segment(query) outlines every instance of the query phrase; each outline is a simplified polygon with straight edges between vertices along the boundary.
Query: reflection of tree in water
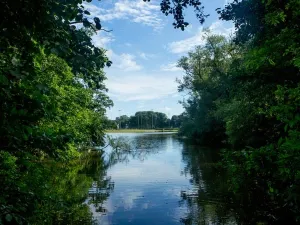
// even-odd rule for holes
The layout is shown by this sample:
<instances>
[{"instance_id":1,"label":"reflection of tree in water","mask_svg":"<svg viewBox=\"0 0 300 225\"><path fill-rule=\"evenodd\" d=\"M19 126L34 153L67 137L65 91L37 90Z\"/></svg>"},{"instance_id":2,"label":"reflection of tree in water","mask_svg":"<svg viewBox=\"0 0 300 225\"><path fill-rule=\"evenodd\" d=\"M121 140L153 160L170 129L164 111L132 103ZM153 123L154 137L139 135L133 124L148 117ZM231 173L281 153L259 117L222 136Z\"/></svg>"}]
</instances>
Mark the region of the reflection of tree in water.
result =
<instances>
[{"instance_id":1,"label":"reflection of tree in water","mask_svg":"<svg viewBox=\"0 0 300 225\"><path fill-rule=\"evenodd\" d=\"M228 191L226 174L215 166L214 162L219 162L217 151L213 149L207 149L190 146L185 146L182 152L182 158L186 165L182 173L186 175L190 174L191 178L191 182L195 188L191 191L181 191L181 204L187 205L188 209L188 213L185 217L181 219L182 223L187 225L202 224L241 224L245 225L260 224L293 224L288 219L283 208L278 208L276 212L268 204L264 196L251 194L251 187L241 193L231 194ZM287 218L284 222L278 220L278 218Z\"/></svg>"},{"instance_id":2,"label":"reflection of tree in water","mask_svg":"<svg viewBox=\"0 0 300 225\"><path fill-rule=\"evenodd\" d=\"M61 225L68 224L89 225L93 224L93 216L87 204L84 204L88 196L88 192L92 184L99 189L106 190L106 194L101 198L97 198L96 201L90 201L91 204L101 204L108 196L113 187L109 179L106 178L106 172L108 167L103 160L103 152L99 151L93 151L89 153L82 153L80 157L66 161L58 161L49 160L43 164L43 175L41 183L44 187L45 196L42 199L42 201L38 202L37 209L29 219L29 223L34 225L47 224L52 224Z\"/></svg>"},{"instance_id":3,"label":"reflection of tree in water","mask_svg":"<svg viewBox=\"0 0 300 225\"><path fill-rule=\"evenodd\" d=\"M109 159L108 161L111 166L117 163L122 162L129 162L130 159L137 159L143 162L147 157L149 155L157 153L163 149L161 146L165 143L166 139L171 137L168 135L157 135L153 134L151 135L138 135L133 137L129 136L121 136L113 138L109 136L109 145L111 146L112 150L109 155Z\"/></svg>"},{"instance_id":4,"label":"reflection of tree in water","mask_svg":"<svg viewBox=\"0 0 300 225\"><path fill-rule=\"evenodd\" d=\"M101 214L105 214L107 211L104 206L104 203L108 198L110 194L114 188L114 182L112 182L110 177L107 177L106 173L108 168L120 162L127 162L131 159L137 159L142 161L146 159L149 154L154 154L161 150L161 146L167 138L164 136L142 135L140 136L129 137L127 136L121 136L113 138L109 137L108 140L108 144L111 150L108 156L108 160L104 160L104 155L102 151L97 151L90 153L88 157L84 159L84 163L86 166L82 172L88 177L92 178L93 181L92 186L89 190L89 196L87 202L92 205L95 209L95 211Z\"/></svg>"},{"instance_id":5,"label":"reflection of tree in water","mask_svg":"<svg viewBox=\"0 0 300 225\"><path fill-rule=\"evenodd\" d=\"M104 201L107 200L111 192L114 188L114 184L109 176L108 178L106 174L109 166L107 162L105 162L104 157L103 151L92 151L84 160L85 167L82 171L86 176L92 178L92 184L89 190L89 196L86 202L94 207L96 212L103 213L107 212L103 205Z\"/></svg>"},{"instance_id":6,"label":"reflection of tree in water","mask_svg":"<svg viewBox=\"0 0 300 225\"><path fill-rule=\"evenodd\" d=\"M182 223L187 225L202 224L237 224L232 209L231 204L226 203L224 194L225 192L225 179L216 167L214 163L217 156L216 151L207 149L198 149L192 146L185 146L182 152L182 158L186 165L183 172L186 175L190 174L191 178L190 182L195 187L190 191L181 191L181 204L186 204L188 208L188 213L185 217L181 219Z\"/></svg>"}]
</instances>

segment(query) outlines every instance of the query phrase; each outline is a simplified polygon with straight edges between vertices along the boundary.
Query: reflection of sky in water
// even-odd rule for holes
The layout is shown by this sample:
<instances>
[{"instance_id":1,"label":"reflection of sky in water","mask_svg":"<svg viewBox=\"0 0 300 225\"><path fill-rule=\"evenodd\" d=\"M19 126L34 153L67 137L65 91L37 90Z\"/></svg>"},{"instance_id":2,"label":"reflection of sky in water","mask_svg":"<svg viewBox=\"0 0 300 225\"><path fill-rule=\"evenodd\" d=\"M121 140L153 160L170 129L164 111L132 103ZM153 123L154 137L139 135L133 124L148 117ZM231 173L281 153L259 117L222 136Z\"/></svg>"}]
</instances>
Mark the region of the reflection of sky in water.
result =
<instances>
[{"instance_id":1,"label":"reflection of sky in water","mask_svg":"<svg viewBox=\"0 0 300 225\"><path fill-rule=\"evenodd\" d=\"M157 140L150 136L156 134L143 134L148 136L150 135L149 142L158 141L160 144L153 147L153 153L150 151L143 161L131 158L127 163L118 163L109 169L108 174L116 184L114 190L110 195L109 199L105 202L104 206L107 210L107 214L95 216L99 224L134 224L138 225L169 224L180 224L180 218L186 214L187 210L184 206L179 206L180 196L180 191L193 189L189 183L190 176L182 175L184 165L181 158L182 143L169 135L160 136ZM131 138L144 138L142 134L134 135L126 134Z\"/></svg>"}]
</instances>

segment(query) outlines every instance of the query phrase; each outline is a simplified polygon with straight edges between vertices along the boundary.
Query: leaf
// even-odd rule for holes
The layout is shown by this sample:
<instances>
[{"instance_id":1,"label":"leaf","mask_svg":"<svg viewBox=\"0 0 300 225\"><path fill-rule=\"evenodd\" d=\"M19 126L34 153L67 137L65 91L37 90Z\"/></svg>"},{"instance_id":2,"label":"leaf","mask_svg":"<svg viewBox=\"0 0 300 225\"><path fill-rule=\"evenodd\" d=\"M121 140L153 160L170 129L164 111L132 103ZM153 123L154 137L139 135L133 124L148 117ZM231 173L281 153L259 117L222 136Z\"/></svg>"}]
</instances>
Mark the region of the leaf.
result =
<instances>
[{"instance_id":1,"label":"leaf","mask_svg":"<svg viewBox=\"0 0 300 225\"><path fill-rule=\"evenodd\" d=\"M295 59L294 60L294 65L299 68L300 68L300 57Z\"/></svg>"},{"instance_id":2,"label":"leaf","mask_svg":"<svg viewBox=\"0 0 300 225\"><path fill-rule=\"evenodd\" d=\"M100 19L98 17L94 17L94 22L96 23L100 23Z\"/></svg>"},{"instance_id":3,"label":"leaf","mask_svg":"<svg viewBox=\"0 0 300 225\"><path fill-rule=\"evenodd\" d=\"M11 222L12 218L12 215L10 214L6 214L5 219L7 222Z\"/></svg>"},{"instance_id":4,"label":"leaf","mask_svg":"<svg viewBox=\"0 0 300 225\"><path fill-rule=\"evenodd\" d=\"M106 61L106 66L109 67L112 65L112 61L108 61L107 63Z\"/></svg>"},{"instance_id":5,"label":"leaf","mask_svg":"<svg viewBox=\"0 0 300 225\"><path fill-rule=\"evenodd\" d=\"M284 127L284 131L287 132L288 126L288 125L287 123Z\"/></svg>"},{"instance_id":6,"label":"leaf","mask_svg":"<svg viewBox=\"0 0 300 225\"><path fill-rule=\"evenodd\" d=\"M7 80L6 76L2 75L0 75L0 82L1 84L8 85L9 83L8 78Z\"/></svg>"},{"instance_id":7,"label":"leaf","mask_svg":"<svg viewBox=\"0 0 300 225\"><path fill-rule=\"evenodd\" d=\"M96 23L96 28L97 30L101 30L102 27L100 23Z\"/></svg>"},{"instance_id":8,"label":"leaf","mask_svg":"<svg viewBox=\"0 0 300 225\"><path fill-rule=\"evenodd\" d=\"M76 23L77 22L81 22L83 18L83 14L78 14L75 18Z\"/></svg>"},{"instance_id":9,"label":"leaf","mask_svg":"<svg viewBox=\"0 0 300 225\"><path fill-rule=\"evenodd\" d=\"M274 66L275 64L275 63L272 59L268 59L269 63Z\"/></svg>"},{"instance_id":10,"label":"leaf","mask_svg":"<svg viewBox=\"0 0 300 225\"><path fill-rule=\"evenodd\" d=\"M83 20L83 26L85 27L89 27L91 23L85 18Z\"/></svg>"},{"instance_id":11,"label":"leaf","mask_svg":"<svg viewBox=\"0 0 300 225\"><path fill-rule=\"evenodd\" d=\"M21 73L19 71L13 70L8 71L12 74L10 75L16 76L14 77L20 78L21 77Z\"/></svg>"},{"instance_id":12,"label":"leaf","mask_svg":"<svg viewBox=\"0 0 300 225\"><path fill-rule=\"evenodd\" d=\"M280 139L279 138L278 142L279 147L283 142L283 138L281 136Z\"/></svg>"}]
</instances>

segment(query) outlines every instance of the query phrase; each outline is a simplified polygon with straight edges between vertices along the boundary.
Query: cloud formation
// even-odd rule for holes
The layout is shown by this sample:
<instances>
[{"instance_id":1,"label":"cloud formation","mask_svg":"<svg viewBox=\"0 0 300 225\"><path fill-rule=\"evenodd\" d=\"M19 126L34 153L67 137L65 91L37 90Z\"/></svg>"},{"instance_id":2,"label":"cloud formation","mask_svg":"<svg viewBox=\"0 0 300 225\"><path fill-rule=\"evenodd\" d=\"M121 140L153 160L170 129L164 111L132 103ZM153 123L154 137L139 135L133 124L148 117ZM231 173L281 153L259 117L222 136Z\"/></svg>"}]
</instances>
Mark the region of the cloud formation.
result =
<instances>
[{"instance_id":1,"label":"cloud formation","mask_svg":"<svg viewBox=\"0 0 300 225\"><path fill-rule=\"evenodd\" d=\"M119 69L123 71L137 71L142 69L142 66L138 64L135 60L135 56L131 54L125 53L123 53L119 55L115 53L111 50L107 50L107 55L109 58L113 63L111 68L113 69L114 68Z\"/></svg>"},{"instance_id":2,"label":"cloud formation","mask_svg":"<svg viewBox=\"0 0 300 225\"><path fill-rule=\"evenodd\" d=\"M178 67L177 68L177 63L168 63L170 64L165 64L161 65L160 69L163 71L169 71L173 72L178 71L182 71L182 69Z\"/></svg>"},{"instance_id":3,"label":"cloud formation","mask_svg":"<svg viewBox=\"0 0 300 225\"><path fill-rule=\"evenodd\" d=\"M139 57L145 60L148 60L153 58L157 55L148 53L140 52L138 54Z\"/></svg>"},{"instance_id":4,"label":"cloud formation","mask_svg":"<svg viewBox=\"0 0 300 225\"><path fill-rule=\"evenodd\" d=\"M175 77L169 77L165 76L153 75L135 74L137 75L126 75L121 77L120 75L116 76L109 76L109 78L106 82L109 92L108 94L115 99L121 101L149 100L157 99L171 95L177 93L177 85L175 81Z\"/></svg>"},{"instance_id":5,"label":"cloud formation","mask_svg":"<svg viewBox=\"0 0 300 225\"><path fill-rule=\"evenodd\" d=\"M205 32L203 28L201 27L197 33L193 36L189 38L178 41L172 42L168 44L167 49L171 52L177 54L182 54L187 52L191 50L196 46L199 45L204 45L205 43ZM221 35L228 36L234 32L234 30L233 26L228 28L225 27L225 23L221 21L217 21L212 24L209 28L212 34L217 34Z\"/></svg>"},{"instance_id":6,"label":"cloud formation","mask_svg":"<svg viewBox=\"0 0 300 225\"><path fill-rule=\"evenodd\" d=\"M145 2L142 0L136 0L132 1L128 0L121 0L113 4L111 8L106 9L99 7L94 4L86 3L83 4L86 9L91 12L91 16L95 16L99 17L103 21L109 21L119 19L126 19L132 22L141 24L152 27L156 30L160 30L163 26L163 22L160 15L160 7L152 2Z\"/></svg>"},{"instance_id":7,"label":"cloud formation","mask_svg":"<svg viewBox=\"0 0 300 225\"><path fill-rule=\"evenodd\" d=\"M98 33L92 36L92 41L95 46L102 48L107 48L109 43L113 42L115 40L114 36L111 33L99 32Z\"/></svg>"}]
</instances>

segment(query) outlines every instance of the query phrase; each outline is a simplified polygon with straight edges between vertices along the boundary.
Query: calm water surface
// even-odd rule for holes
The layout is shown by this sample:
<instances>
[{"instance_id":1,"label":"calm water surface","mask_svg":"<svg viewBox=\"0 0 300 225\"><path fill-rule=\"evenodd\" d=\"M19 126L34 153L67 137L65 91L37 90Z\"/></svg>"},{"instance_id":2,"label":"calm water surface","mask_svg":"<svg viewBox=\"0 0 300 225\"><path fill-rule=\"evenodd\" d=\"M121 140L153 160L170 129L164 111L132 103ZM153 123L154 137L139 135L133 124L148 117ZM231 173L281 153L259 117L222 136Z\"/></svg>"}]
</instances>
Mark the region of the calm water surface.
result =
<instances>
[{"instance_id":1,"label":"calm water surface","mask_svg":"<svg viewBox=\"0 0 300 225\"><path fill-rule=\"evenodd\" d=\"M107 149L105 153L105 157L109 164L106 175L110 183L109 193L106 189L104 195L106 195L102 203L96 206L91 204L91 207L97 224L109 225L113 224L124 225L128 224L135 225L145 225L162 224L166 225L189 224L236 224L236 214L229 204L225 204L221 199L222 185L222 177L214 168L213 163L216 159L216 152L212 150L191 146L176 138L175 134L167 133L146 133L142 134L111 134L112 138L118 138L121 148L116 150ZM90 198L94 197L93 193L104 192L95 188L90 188Z\"/></svg>"}]
</instances>

